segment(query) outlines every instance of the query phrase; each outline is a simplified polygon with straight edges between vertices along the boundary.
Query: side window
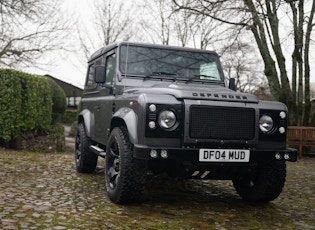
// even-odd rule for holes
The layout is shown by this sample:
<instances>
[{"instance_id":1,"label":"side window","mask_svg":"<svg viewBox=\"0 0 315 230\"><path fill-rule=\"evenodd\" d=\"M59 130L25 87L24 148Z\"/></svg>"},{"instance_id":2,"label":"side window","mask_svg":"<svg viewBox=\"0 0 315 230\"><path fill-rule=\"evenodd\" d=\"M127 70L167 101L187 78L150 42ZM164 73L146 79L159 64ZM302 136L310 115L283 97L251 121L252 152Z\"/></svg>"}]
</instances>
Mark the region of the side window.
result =
<instances>
[{"instance_id":1,"label":"side window","mask_svg":"<svg viewBox=\"0 0 315 230\"><path fill-rule=\"evenodd\" d=\"M88 77L86 83L87 86L90 86L95 84L94 79L95 66L103 65L104 67L104 58L102 57L99 58L94 61L94 62L89 65Z\"/></svg>"},{"instance_id":2,"label":"side window","mask_svg":"<svg viewBox=\"0 0 315 230\"><path fill-rule=\"evenodd\" d=\"M88 76L86 83L87 86L93 85L94 79L94 73L95 69L94 68L94 64L90 64L92 65L89 65Z\"/></svg>"},{"instance_id":3,"label":"side window","mask_svg":"<svg viewBox=\"0 0 315 230\"><path fill-rule=\"evenodd\" d=\"M114 82L116 70L116 57L115 53L107 57L106 60L106 80L105 84L109 86L112 86Z\"/></svg>"}]
</instances>

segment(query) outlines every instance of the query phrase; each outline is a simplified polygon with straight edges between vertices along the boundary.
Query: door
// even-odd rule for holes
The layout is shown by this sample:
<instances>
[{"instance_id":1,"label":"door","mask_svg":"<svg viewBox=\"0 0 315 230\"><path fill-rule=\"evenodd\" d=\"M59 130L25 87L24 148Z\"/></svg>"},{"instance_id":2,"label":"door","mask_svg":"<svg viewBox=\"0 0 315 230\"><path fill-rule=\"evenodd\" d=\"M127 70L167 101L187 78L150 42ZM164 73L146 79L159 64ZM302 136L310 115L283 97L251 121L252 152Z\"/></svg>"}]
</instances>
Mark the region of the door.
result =
<instances>
[{"instance_id":1,"label":"door","mask_svg":"<svg viewBox=\"0 0 315 230\"><path fill-rule=\"evenodd\" d=\"M111 119L114 111L115 107L114 101L115 97L113 90L116 80L116 54L113 50L105 56L105 69L106 67L105 76L105 80L106 79L104 84L99 85L99 96L96 101L97 101L95 109L95 125L96 141L101 144L106 145L108 136L108 131L109 133Z\"/></svg>"}]
</instances>

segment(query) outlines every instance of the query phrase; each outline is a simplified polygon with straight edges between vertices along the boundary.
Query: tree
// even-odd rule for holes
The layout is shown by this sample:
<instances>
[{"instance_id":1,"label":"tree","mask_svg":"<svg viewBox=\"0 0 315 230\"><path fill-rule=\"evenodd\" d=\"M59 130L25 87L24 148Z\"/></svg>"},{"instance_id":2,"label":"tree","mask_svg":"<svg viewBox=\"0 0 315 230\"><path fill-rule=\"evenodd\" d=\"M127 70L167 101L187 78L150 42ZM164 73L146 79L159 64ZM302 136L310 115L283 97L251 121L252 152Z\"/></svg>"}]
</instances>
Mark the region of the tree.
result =
<instances>
[{"instance_id":1,"label":"tree","mask_svg":"<svg viewBox=\"0 0 315 230\"><path fill-rule=\"evenodd\" d=\"M203 15L192 14L190 10L184 10L178 11L174 8L175 6L171 0L160 0L156 1L152 0L150 1L146 1L142 8L142 11L147 13L140 15L141 19L142 30L144 30L153 43L160 43L165 45L169 45L192 46L196 48L206 49L210 47L213 48L216 46L218 41L222 41L225 37L228 31L226 29L221 29L220 25L221 23Z\"/></svg>"},{"instance_id":2,"label":"tree","mask_svg":"<svg viewBox=\"0 0 315 230\"><path fill-rule=\"evenodd\" d=\"M239 92L247 92L257 94L264 96L269 93L267 88L266 90L266 79L263 73L263 67L260 63L261 59L257 57L257 50L247 41L242 41L238 39L231 44L228 43L219 50L223 67L227 80L234 78L236 79L236 86Z\"/></svg>"},{"instance_id":3,"label":"tree","mask_svg":"<svg viewBox=\"0 0 315 230\"><path fill-rule=\"evenodd\" d=\"M278 0L239 0L235 1L227 0L218 1L202 0L195 1L189 0L172 0L177 7L177 10L189 10L193 13L206 16L224 23L235 26L239 31L250 30L255 40L264 63L264 72L268 80L271 93L275 99L279 100L287 104L292 115L291 122L300 125L302 124L307 125L309 122L310 110L309 93L309 54L311 33L314 25L313 20L315 8L315 1L293 0L288 0L284 1ZM289 5L292 11L287 13L291 23L291 30L294 34L294 38L292 44L294 51L292 57L292 64L291 68L287 66L284 50L284 44L281 37L282 33L280 20L288 19L283 16L283 8L287 9ZM292 68L292 90L291 88L288 73ZM306 14L304 9L306 4L312 9ZM298 88L296 85L298 73ZM304 32L306 24L306 33Z\"/></svg>"},{"instance_id":4,"label":"tree","mask_svg":"<svg viewBox=\"0 0 315 230\"><path fill-rule=\"evenodd\" d=\"M302 114L304 112L304 117L303 124L306 125L309 123L309 115L311 110L310 93L310 69L309 58L310 48L311 34L314 24L313 22L315 9L315 2L313 1L312 7L308 16L305 19L304 6L304 1L300 0L301 1L287 1L292 11L292 20L294 35L294 50L292 54L292 86L293 98L297 101L299 114ZM306 24L306 33L303 32L304 28L304 24ZM298 92L296 89L297 87L297 78L298 80ZM303 112L303 100L305 104L304 110ZM304 99L303 96L303 83L304 85ZM303 79L303 69L304 71L304 82ZM296 116L295 120L298 120L297 114ZM304 60L304 66L302 65ZM296 96L296 90L298 93Z\"/></svg>"},{"instance_id":5,"label":"tree","mask_svg":"<svg viewBox=\"0 0 315 230\"><path fill-rule=\"evenodd\" d=\"M124 2L120 1L106 0L108 1L96 1L95 7L96 13L95 22L97 30L98 31L100 40L102 41L104 46L116 41L120 39L125 40L129 40L132 36L132 19L130 14L131 10L126 8L126 4Z\"/></svg>"},{"instance_id":6,"label":"tree","mask_svg":"<svg viewBox=\"0 0 315 230\"><path fill-rule=\"evenodd\" d=\"M67 28L67 25L60 15L56 14L59 10L59 4L58 0L51 1L45 0L0 0L0 26L0 65L10 67L24 67L36 64L40 57L44 54L49 51L60 49L64 49L65 45L61 41L64 36L64 32Z\"/></svg>"},{"instance_id":7,"label":"tree","mask_svg":"<svg viewBox=\"0 0 315 230\"><path fill-rule=\"evenodd\" d=\"M94 17L92 23L88 22L78 22L81 23L77 25L77 31L80 42L80 47L84 54L84 60L81 60L82 63L86 63L86 61L94 51L102 47L120 40L128 41L132 38L134 34L133 29L134 29L133 16L133 8L129 6L125 2L121 1L117 1L110 0L104 1L100 0L96 0L92 6L92 9ZM96 34L99 36L91 36L91 34Z\"/></svg>"},{"instance_id":8,"label":"tree","mask_svg":"<svg viewBox=\"0 0 315 230\"><path fill-rule=\"evenodd\" d=\"M227 38L230 31L226 28L222 29L222 23L210 18L203 15L195 15L194 20L194 29L192 32L192 39L194 43L194 47L202 49L206 49L210 47L214 49L219 44Z\"/></svg>"},{"instance_id":9,"label":"tree","mask_svg":"<svg viewBox=\"0 0 315 230\"><path fill-rule=\"evenodd\" d=\"M172 24L172 9L169 3L168 5L169 0L159 0L157 1L146 1L140 9L144 12L144 16L140 20L141 28L153 43L160 43L164 45L170 45L171 41L170 42L171 37L172 27L171 22Z\"/></svg>"}]
</instances>

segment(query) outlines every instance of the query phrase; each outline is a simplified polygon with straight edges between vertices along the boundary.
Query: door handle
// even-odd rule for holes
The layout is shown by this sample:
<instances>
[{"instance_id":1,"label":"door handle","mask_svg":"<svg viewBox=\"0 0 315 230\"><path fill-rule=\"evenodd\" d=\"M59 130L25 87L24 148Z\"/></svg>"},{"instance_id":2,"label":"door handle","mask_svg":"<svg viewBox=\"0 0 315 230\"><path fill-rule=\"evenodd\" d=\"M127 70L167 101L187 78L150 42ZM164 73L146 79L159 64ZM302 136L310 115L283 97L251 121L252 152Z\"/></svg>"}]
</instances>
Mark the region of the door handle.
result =
<instances>
[{"instance_id":1,"label":"door handle","mask_svg":"<svg viewBox=\"0 0 315 230\"><path fill-rule=\"evenodd\" d=\"M116 110L116 104L114 102L112 105L112 114L114 114Z\"/></svg>"}]
</instances>

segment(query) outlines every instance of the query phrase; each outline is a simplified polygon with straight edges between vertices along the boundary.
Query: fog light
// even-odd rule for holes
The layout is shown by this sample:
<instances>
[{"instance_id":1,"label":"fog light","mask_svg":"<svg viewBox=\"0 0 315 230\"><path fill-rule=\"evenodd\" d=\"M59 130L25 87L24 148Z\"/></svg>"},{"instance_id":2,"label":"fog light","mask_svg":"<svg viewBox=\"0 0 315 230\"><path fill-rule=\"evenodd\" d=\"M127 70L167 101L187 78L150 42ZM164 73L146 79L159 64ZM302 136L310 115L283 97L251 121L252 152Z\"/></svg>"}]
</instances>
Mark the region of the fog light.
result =
<instances>
[{"instance_id":1,"label":"fog light","mask_svg":"<svg viewBox=\"0 0 315 230\"><path fill-rule=\"evenodd\" d=\"M279 130L279 131L281 134L285 133L285 128L284 127L280 127Z\"/></svg>"},{"instance_id":2,"label":"fog light","mask_svg":"<svg viewBox=\"0 0 315 230\"><path fill-rule=\"evenodd\" d=\"M157 158L158 156L157 151L155 150L151 150L150 153L151 158Z\"/></svg>"},{"instance_id":3,"label":"fog light","mask_svg":"<svg viewBox=\"0 0 315 230\"><path fill-rule=\"evenodd\" d=\"M162 150L161 153L161 157L165 159L166 158L168 158L168 154L166 150Z\"/></svg>"},{"instance_id":4,"label":"fog light","mask_svg":"<svg viewBox=\"0 0 315 230\"><path fill-rule=\"evenodd\" d=\"M289 160L290 158L290 156L287 152L285 155L284 153L284 158L285 160Z\"/></svg>"},{"instance_id":5,"label":"fog light","mask_svg":"<svg viewBox=\"0 0 315 230\"><path fill-rule=\"evenodd\" d=\"M278 152L275 154L275 158L278 160L282 159L281 158L281 156Z\"/></svg>"},{"instance_id":6,"label":"fog light","mask_svg":"<svg viewBox=\"0 0 315 230\"><path fill-rule=\"evenodd\" d=\"M149 127L149 128L153 129L157 126L156 125L154 121L150 121L148 125Z\"/></svg>"}]
</instances>

